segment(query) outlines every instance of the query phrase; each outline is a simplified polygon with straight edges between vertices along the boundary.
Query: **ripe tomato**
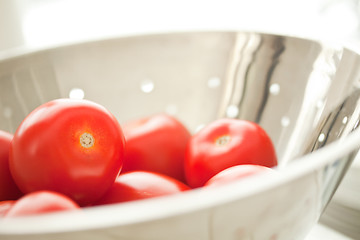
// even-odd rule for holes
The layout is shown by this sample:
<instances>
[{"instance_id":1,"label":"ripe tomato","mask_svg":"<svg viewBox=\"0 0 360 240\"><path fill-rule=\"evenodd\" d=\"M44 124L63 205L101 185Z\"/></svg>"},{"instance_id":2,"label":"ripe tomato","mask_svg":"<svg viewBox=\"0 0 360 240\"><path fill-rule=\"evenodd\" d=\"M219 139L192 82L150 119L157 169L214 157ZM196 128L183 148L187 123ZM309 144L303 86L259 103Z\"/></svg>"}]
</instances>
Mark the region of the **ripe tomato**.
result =
<instances>
[{"instance_id":1,"label":"ripe tomato","mask_svg":"<svg viewBox=\"0 0 360 240\"><path fill-rule=\"evenodd\" d=\"M127 145L122 173L137 170L142 170L156 172L170 176L181 181L185 181L184 170L184 158L186 146L191 136L191 135L184 125L174 118L164 114L156 115L123 124L123 128Z\"/></svg>"},{"instance_id":2,"label":"ripe tomato","mask_svg":"<svg viewBox=\"0 0 360 240\"><path fill-rule=\"evenodd\" d=\"M0 201L9 200L15 200L19 198L22 194L20 190L19 190L12 177L9 168L9 156L10 144L13 137L13 135L4 131L0 131Z\"/></svg>"},{"instance_id":3,"label":"ripe tomato","mask_svg":"<svg viewBox=\"0 0 360 240\"><path fill-rule=\"evenodd\" d=\"M5 201L0 201L0 217L3 217L15 203L17 201L13 200L7 200Z\"/></svg>"},{"instance_id":4,"label":"ripe tomato","mask_svg":"<svg viewBox=\"0 0 360 240\"><path fill-rule=\"evenodd\" d=\"M185 167L187 182L191 187L198 187L202 186L213 176L219 172L229 167L242 164L255 164L269 167L273 167L277 165L277 159L274 147L270 138L262 128L255 123L249 121L234 119L219 119L206 126L192 137L186 150Z\"/></svg>"},{"instance_id":5,"label":"ripe tomato","mask_svg":"<svg viewBox=\"0 0 360 240\"><path fill-rule=\"evenodd\" d=\"M114 116L102 106L88 100L58 99L41 105L28 115L20 125L14 135L10 150L10 169L16 183L24 193L28 193L40 190L50 190L65 194L82 206L90 204L99 199L110 187L114 182L120 170L122 165L125 140L121 128Z\"/></svg>"},{"instance_id":6,"label":"ripe tomato","mask_svg":"<svg viewBox=\"0 0 360 240\"><path fill-rule=\"evenodd\" d=\"M4 217L12 217L32 215L41 214L59 211L71 210L75 210L80 208L78 204L71 199L65 195L59 193L48 191L36 191L38 192L33 192L25 195L15 202L12 206L6 213Z\"/></svg>"},{"instance_id":7,"label":"ripe tomato","mask_svg":"<svg viewBox=\"0 0 360 240\"><path fill-rule=\"evenodd\" d=\"M187 185L175 179L165 175L153 172L141 171L132 171L134 172L129 172L119 175L113 186L110 189L96 205L100 205L125 202L156 197L179 193L190 189Z\"/></svg>"},{"instance_id":8,"label":"ripe tomato","mask_svg":"<svg viewBox=\"0 0 360 240\"><path fill-rule=\"evenodd\" d=\"M225 169L215 175L206 182L204 186L206 187L213 186L217 186L229 183L240 180L262 173L269 172L274 173L275 171L274 169L263 166L257 165L244 164L242 165L238 165L231 167Z\"/></svg>"}]
</instances>

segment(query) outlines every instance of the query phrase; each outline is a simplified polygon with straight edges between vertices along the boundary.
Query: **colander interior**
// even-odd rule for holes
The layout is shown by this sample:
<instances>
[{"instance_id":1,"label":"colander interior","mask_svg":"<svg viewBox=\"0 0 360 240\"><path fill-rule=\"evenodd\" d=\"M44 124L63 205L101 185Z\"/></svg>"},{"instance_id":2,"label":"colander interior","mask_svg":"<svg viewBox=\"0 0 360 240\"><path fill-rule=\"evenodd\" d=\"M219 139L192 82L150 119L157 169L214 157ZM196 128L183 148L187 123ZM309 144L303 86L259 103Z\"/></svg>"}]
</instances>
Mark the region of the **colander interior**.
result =
<instances>
[{"instance_id":1,"label":"colander interior","mask_svg":"<svg viewBox=\"0 0 360 240\"><path fill-rule=\"evenodd\" d=\"M344 103L345 99L358 88L359 74L359 57L354 53L339 46L298 38L256 33L214 33L186 33L139 36L91 42L41 51L1 61L0 68L0 128L14 133L21 120L34 108L51 99L64 97L85 98L98 102L111 110L121 122L161 112L172 114L184 122L192 132L213 120L222 117L240 118L257 122L265 128L274 142L280 161L284 163L309 151L313 145L324 145L331 135L333 140L339 137L349 123L354 124L350 121L353 105L342 114L342 126L338 127L336 136L321 129L325 121L337 107Z\"/></svg>"},{"instance_id":2,"label":"colander interior","mask_svg":"<svg viewBox=\"0 0 360 240\"><path fill-rule=\"evenodd\" d=\"M293 160L336 141L341 141L357 128L359 120L359 94L360 58L356 53L341 46L293 37L249 32L201 32L151 35L109 39L60 47L38 51L1 60L0 65L0 129L13 132L28 113L41 104L52 99L66 97L90 99L103 105L116 116L120 123L157 113L165 112L178 118L194 133L204 125L216 119L224 117L245 119L257 122L268 132L273 141L279 158L280 168L285 167ZM323 192L322 207L326 205L356 153L354 150L351 155L347 155L333 166L332 171L327 171L328 178L334 179L323 186L328 190Z\"/></svg>"}]
</instances>

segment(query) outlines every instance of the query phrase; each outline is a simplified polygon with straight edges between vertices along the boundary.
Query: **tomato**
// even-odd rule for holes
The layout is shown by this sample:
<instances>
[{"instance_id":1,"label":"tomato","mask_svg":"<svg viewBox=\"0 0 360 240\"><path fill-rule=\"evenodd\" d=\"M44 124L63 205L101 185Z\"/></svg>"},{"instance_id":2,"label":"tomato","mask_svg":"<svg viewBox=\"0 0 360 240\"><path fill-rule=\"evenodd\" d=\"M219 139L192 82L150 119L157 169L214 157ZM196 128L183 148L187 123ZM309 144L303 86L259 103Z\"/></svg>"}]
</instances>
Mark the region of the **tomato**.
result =
<instances>
[{"instance_id":1,"label":"tomato","mask_svg":"<svg viewBox=\"0 0 360 240\"><path fill-rule=\"evenodd\" d=\"M185 171L188 184L192 187L202 187L212 176L229 167L242 164L255 164L269 167L273 167L277 165L277 159L275 150L271 140L265 131L257 124L246 120L230 119L219 119L209 124L193 136L190 141L186 150L185 165Z\"/></svg>"},{"instance_id":2,"label":"tomato","mask_svg":"<svg viewBox=\"0 0 360 240\"><path fill-rule=\"evenodd\" d=\"M15 200L19 198L22 194L21 192L15 183L10 172L9 167L9 156L10 144L12 140L13 136L12 134L0 130L0 201L9 200Z\"/></svg>"},{"instance_id":3,"label":"tomato","mask_svg":"<svg viewBox=\"0 0 360 240\"><path fill-rule=\"evenodd\" d=\"M176 194L190 189L187 185L169 176L153 172L141 171L135 171L122 174L118 177L114 184L104 197L96 204L101 205L108 204L125 202L144 199L163 196L167 195Z\"/></svg>"},{"instance_id":4,"label":"tomato","mask_svg":"<svg viewBox=\"0 0 360 240\"><path fill-rule=\"evenodd\" d=\"M32 215L42 214L47 213L60 211L71 210L76 210L80 208L78 204L71 199L65 195L58 193L50 191L37 191L25 195L15 202L12 206L7 212L4 217L12 217Z\"/></svg>"},{"instance_id":5,"label":"tomato","mask_svg":"<svg viewBox=\"0 0 360 240\"><path fill-rule=\"evenodd\" d=\"M238 165L231 167L225 169L215 175L206 182L204 186L206 187L213 186L217 186L249 178L251 176L257 175L266 172L275 173L274 169L263 166L257 165L244 164L242 165Z\"/></svg>"},{"instance_id":6,"label":"tomato","mask_svg":"<svg viewBox=\"0 0 360 240\"><path fill-rule=\"evenodd\" d=\"M116 119L109 111L99 104L86 100L62 99L56 99L38 107L25 118L16 131L10 149L10 169L14 179L21 190L26 193L42 190L51 190L67 195L82 206L88 205L99 199L111 186L120 172L123 160L125 140L120 126Z\"/></svg>"},{"instance_id":7,"label":"tomato","mask_svg":"<svg viewBox=\"0 0 360 240\"><path fill-rule=\"evenodd\" d=\"M170 176L181 181L185 181L184 170L184 158L186 146L191 136L191 135L185 126L173 117L163 114L160 114L136 120L122 125L127 143L124 164L122 173L136 170L140 170L156 172Z\"/></svg>"},{"instance_id":8,"label":"tomato","mask_svg":"<svg viewBox=\"0 0 360 240\"><path fill-rule=\"evenodd\" d=\"M0 217L3 217L15 203L17 201L13 200L7 200L5 201L0 201Z\"/></svg>"}]
</instances>

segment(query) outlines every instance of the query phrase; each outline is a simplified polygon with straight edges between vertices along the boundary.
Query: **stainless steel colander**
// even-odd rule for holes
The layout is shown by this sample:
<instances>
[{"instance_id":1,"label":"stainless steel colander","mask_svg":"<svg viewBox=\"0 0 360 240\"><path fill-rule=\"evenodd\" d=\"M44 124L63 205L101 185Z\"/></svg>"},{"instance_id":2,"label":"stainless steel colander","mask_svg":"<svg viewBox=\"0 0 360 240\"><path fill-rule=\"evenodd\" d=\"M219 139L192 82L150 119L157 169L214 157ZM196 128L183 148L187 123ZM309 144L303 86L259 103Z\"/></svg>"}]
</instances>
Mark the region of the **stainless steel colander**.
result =
<instances>
[{"instance_id":1,"label":"stainless steel colander","mask_svg":"<svg viewBox=\"0 0 360 240\"><path fill-rule=\"evenodd\" d=\"M0 129L13 132L26 115L40 104L55 98L65 97L86 98L102 104L115 114L120 123L155 113L166 112L177 117L193 132L215 119L223 117L247 119L259 123L270 135L275 145L280 162L278 176L266 175L214 189L198 189L179 195L115 205L90 208L77 213L70 212L23 218L0 220L0 239L154 239L158 240L209 239L302 239L317 221L360 147L359 117L360 57L357 53L338 45L293 37L250 32L193 32L114 38L60 47L11 56L0 60Z\"/></svg>"}]
</instances>

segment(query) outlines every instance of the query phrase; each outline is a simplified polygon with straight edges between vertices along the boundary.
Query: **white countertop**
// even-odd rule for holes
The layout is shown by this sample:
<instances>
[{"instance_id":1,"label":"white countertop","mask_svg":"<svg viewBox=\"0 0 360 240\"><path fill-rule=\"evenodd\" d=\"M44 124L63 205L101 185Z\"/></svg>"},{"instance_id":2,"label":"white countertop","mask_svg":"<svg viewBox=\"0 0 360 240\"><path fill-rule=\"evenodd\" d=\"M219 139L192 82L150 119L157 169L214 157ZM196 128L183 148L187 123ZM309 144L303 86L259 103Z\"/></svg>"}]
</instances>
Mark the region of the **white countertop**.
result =
<instances>
[{"instance_id":1,"label":"white countertop","mask_svg":"<svg viewBox=\"0 0 360 240\"><path fill-rule=\"evenodd\" d=\"M348 240L353 239L345 235L340 233L341 232L336 231L329 227L325 225L321 224L317 224L310 233L305 239L306 240Z\"/></svg>"}]
</instances>

